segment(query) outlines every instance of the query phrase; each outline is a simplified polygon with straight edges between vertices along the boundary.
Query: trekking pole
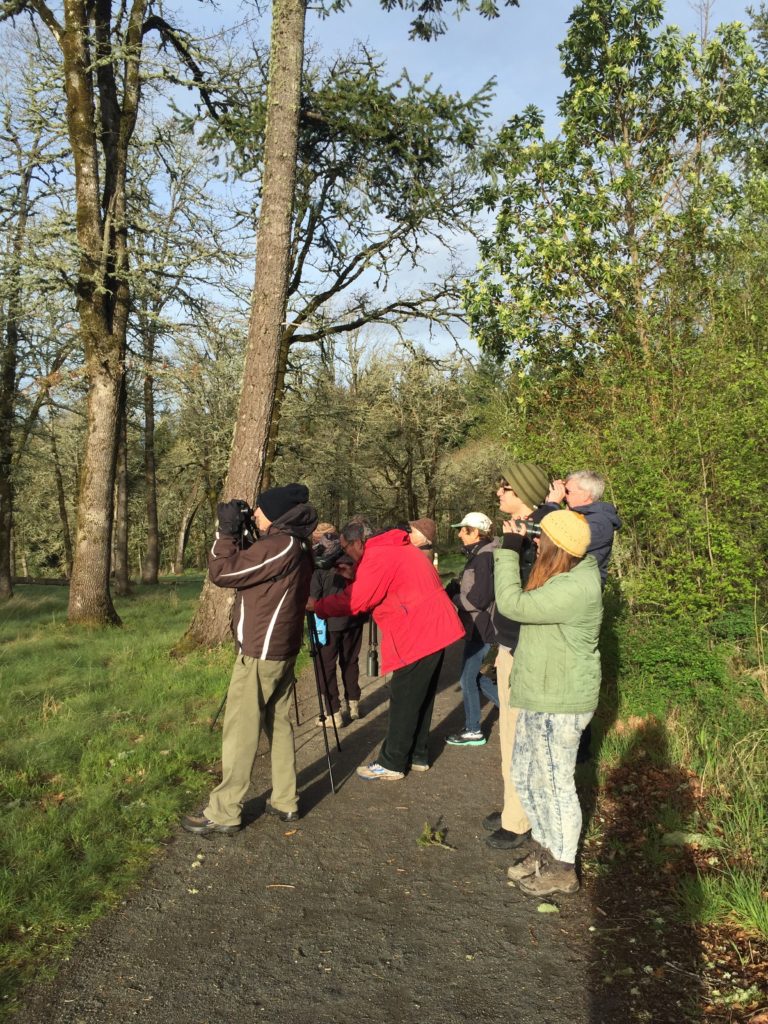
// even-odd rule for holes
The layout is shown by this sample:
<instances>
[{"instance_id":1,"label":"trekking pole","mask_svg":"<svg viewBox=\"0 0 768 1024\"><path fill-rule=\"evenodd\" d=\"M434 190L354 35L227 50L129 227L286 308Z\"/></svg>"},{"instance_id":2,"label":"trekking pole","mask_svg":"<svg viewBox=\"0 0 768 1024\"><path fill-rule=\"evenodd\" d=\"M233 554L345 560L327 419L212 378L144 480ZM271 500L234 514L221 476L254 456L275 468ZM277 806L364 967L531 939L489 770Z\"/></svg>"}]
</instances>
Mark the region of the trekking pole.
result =
<instances>
[{"instance_id":1,"label":"trekking pole","mask_svg":"<svg viewBox=\"0 0 768 1024\"><path fill-rule=\"evenodd\" d=\"M369 621L368 643L369 647L367 655L367 675L372 678L379 677L378 643L377 626L372 617Z\"/></svg>"},{"instance_id":2,"label":"trekking pole","mask_svg":"<svg viewBox=\"0 0 768 1024\"><path fill-rule=\"evenodd\" d=\"M298 686L294 685L294 702L296 722L297 728L300 724L298 699L297 692L297 687Z\"/></svg>"},{"instance_id":3,"label":"trekking pole","mask_svg":"<svg viewBox=\"0 0 768 1024\"><path fill-rule=\"evenodd\" d=\"M306 615L309 643L309 652L313 663L319 706L320 715L328 765L328 771L332 794L336 793L332 770L332 766L327 731L323 695L323 687L321 687L321 672L325 683L323 670L319 654L319 642L316 623L312 613L307 611ZM334 717L331 716L335 735L337 751L341 751L338 733Z\"/></svg>"},{"instance_id":4,"label":"trekking pole","mask_svg":"<svg viewBox=\"0 0 768 1024\"><path fill-rule=\"evenodd\" d=\"M210 731L213 732L217 722L227 702L228 690L227 690L221 703L212 722L210 727Z\"/></svg>"}]
</instances>

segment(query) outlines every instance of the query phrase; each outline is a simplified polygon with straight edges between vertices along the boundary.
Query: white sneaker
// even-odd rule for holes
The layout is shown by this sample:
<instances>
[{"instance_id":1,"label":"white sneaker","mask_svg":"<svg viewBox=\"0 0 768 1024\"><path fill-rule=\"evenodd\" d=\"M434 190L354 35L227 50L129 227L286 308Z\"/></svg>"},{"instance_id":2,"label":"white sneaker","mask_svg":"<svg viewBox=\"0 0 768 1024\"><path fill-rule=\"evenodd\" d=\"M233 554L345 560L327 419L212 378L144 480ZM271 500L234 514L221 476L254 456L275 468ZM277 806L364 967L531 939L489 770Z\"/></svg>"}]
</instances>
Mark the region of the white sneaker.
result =
<instances>
[{"instance_id":1,"label":"white sneaker","mask_svg":"<svg viewBox=\"0 0 768 1024\"><path fill-rule=\"evenodd\" d=\"M347 708L350 721L360 720L359 704L359 700L349 700L347 703Z\"/></svg>"},{"instance_id":2,"label":"white sneaker","mask_svg":"<svg viewBox=\"0 0 768 1024\"><path fill-rule=\"evenodd\" d=\"M404 779L404 772L390 770L376 762L360 766L356 769L357 776L367 780L381 779L387 781L395 781Z\"/></svg>"},{"instance_id":3,"label":"white sneaker","mask_svg":"<svg viewBox=\"0 0 768 1024\"><path fill-rule=\"evenodd\" d=\"M319 716L315 721L315 725L319 727L325 725L326 728L332 730L334 722L337 730L342 728L344 724L343 715L341 709L333 715L327 714L324 721Z\"/></svg>"}]
</instances>

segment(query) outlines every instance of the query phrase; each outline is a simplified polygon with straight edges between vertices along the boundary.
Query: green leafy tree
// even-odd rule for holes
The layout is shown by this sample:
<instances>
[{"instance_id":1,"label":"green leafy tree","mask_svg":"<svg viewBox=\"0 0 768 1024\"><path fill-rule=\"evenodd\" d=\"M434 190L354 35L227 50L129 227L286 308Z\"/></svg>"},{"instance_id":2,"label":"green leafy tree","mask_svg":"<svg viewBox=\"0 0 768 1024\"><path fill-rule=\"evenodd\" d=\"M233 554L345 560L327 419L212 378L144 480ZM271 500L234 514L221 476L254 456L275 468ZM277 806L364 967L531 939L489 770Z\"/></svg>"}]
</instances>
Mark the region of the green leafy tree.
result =
<instances>
[{"instance_id":1,"label":"green leafy tree","mask_svg":"<svg viewBox=\"0 0 768 1024\"><path fill-rule=\"evenodd\" d=\"M707 614L748 595L760 570L756 543L737 545L721 524L734 515L752 530L758 512L751 480L765 477L752 455L762 426L741 411L743 402L764 410L765 378L753 332L726 323L735 281L745 268L744 225L758 214L749 195L764 188L753 159L767 72L739 24L722 26L703 44L663 25L659 0L584 0L574 11L561 53L569 84L559 106L563 121L560 137L546 139L540 114L531 108L504 128L490 168L496 176L483 198L497 210L496 233L482 244L480 274L466 288L467 313L484 351L500 359L512 355L511 402L505 431L520 454L539 458L562 471L587 463L607 473L627 527L615 547L624 593L637 607L662 607L678 615ZM755 291L743 297L742 310L758 300Z\"/></svg>"},{"instance_id":2,"label":"green leafy tree","mask_svg":"<svg viewBox=\"0 0 768 1024\"><path fill-rule=\"evenodd\" d=\"M724 26L702 47L673 27L662 27L662 0L583 0L572 13L569 32L560 49L568 86L559 104L563 133L547 140L541 113L532 107L507 123L486 166L494 179L483 192L481 201L497 211L496 232L482 243L479 274L466 288L466 306L471 325L484 350L502 357L513 351L523 360L536 360L552 369L608 351L648 373L651 404L658 338L667 331L675 312L669 305L681 270L705 274L722 225L738 203L739 186L726 161L732 156L735 132L754 128L758 94L766 75L740 24Z\"/></svg>"}]
</instances>

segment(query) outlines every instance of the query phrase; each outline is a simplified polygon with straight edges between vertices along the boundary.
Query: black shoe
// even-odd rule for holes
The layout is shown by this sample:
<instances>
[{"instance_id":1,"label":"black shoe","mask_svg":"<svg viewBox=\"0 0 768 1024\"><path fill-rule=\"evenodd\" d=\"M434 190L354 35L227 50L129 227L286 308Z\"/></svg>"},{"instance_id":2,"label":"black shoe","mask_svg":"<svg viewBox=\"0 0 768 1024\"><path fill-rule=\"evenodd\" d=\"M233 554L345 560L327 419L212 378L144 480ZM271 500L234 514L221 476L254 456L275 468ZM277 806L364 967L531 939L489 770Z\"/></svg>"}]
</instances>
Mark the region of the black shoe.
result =
<instances>
[{"instance_id":1,"label":"black shoe","mask_svg":"<svg viewBox=\"0 0 768 1024\"><path fill-rule=\"evenodd\" d=\"M489 832L494 832L501 828L501 811L494 811L483 819L482 823L482 827Z\"/></svg>"},{"instance_id":2,"label":"black shoe","mask_svg":"<svg viewBox=\"0 0 768 1024\"><path fill-rule=\"evenodd\" d=\"M180 823L183 829L195 835L206 836L216 833L230 836L234 835L241 830L242 825L222 825L206 818L202 812L197 815L186 815L182 818Z\"/></svg>"},{"instance_id":3,"label":"black shoe","mask_svg":"<svg viewBox=\"0 0 768 1024\"><path fill-rule=\"evenodd\" d=\"M486 844L494 849L509 850L514 849L527 841L531 836L530 830L524 833L520 834L510 831L500 827L486 838Z\"/></svg>"},{"instance_id":4,"label":"black shoe","mask_svg":"<svg viewBox=\"0 0 768 1024\"><path fill-rule=\"evenodd\" d=\"M299 811L283 811L273 806L268 802L265 808L266 813L277 817L285 822L295 822L299 820L300 816Z\"/></svg>"}]
</instances>

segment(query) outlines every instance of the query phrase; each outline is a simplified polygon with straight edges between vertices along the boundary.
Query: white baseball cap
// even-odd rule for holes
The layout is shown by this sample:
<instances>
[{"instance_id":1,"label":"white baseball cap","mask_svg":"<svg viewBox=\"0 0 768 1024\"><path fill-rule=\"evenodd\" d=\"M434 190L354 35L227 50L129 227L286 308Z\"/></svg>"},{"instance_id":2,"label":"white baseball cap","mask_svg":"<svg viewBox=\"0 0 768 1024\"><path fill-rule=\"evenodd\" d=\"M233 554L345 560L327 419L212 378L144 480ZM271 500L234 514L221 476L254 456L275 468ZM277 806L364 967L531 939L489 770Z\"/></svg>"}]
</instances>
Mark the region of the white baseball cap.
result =
<instances>
[{"instance_id":1,"label":"white baseball cap","mask_svg":"<svg viewBox=\"0 0 768 1024\"><path fill-rule=\"evenodd\" d=\"M455 524L451 524L452 528L459 528L465 526L473 528L486 533L491 533L493 529L493 524L490 518L482 512L470 512L465 515L461 522Z\"/></svg>"}]
</instances>

